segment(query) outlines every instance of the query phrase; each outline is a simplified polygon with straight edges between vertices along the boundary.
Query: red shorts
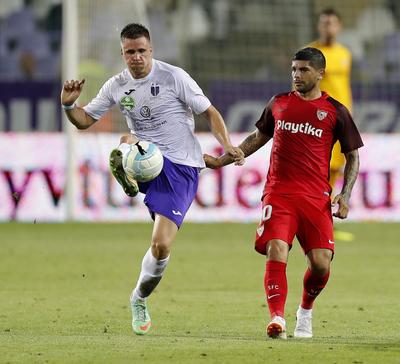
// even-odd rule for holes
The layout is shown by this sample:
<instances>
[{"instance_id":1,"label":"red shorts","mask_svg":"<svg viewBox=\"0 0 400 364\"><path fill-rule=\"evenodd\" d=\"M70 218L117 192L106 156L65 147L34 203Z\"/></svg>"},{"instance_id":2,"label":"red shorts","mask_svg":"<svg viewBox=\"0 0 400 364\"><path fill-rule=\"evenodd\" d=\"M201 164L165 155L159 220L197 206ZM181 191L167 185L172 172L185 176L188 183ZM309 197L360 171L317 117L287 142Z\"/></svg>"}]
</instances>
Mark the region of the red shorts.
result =
<instances>
[{"instance_id":1,"label":"red shorts","mask_svg":"<svg viewBox=\"0 0 400 364\"><path fill-rule=\"evenodd\" d=\"M288 243L291 248L294 237L296 236L305 254L307 254L310 250L318 248L325 248L334 251L333 223L331 208L331 201L329 196L324 196L320 198L298 195L286 195L266 194L263 199L262 218L256 233L255 250L261 254L266 254L266 247L268 242L273 239L279 239Z\"/></svg>"}]
</instances>

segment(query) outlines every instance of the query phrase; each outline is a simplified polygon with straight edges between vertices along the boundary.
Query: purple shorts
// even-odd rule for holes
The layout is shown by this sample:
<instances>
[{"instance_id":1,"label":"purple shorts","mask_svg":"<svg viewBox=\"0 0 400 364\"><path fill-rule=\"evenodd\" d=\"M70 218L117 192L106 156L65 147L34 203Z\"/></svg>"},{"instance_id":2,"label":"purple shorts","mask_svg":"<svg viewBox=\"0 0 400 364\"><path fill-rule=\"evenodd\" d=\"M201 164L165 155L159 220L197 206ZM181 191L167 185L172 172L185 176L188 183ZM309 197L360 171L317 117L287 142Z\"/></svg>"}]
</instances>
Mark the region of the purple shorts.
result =
<instances>
[{"instance_id":1,"label":"purple shorts","mask_svg":"<svg viewBox=\"0 0 400 364\"><path fill-rule=\"evenodd\" d=\"M152 218L154 220L155 214L159 214L171 220L179 227L180 227L187 212L195 197L198 188L199 172L199 168L174 163L164 157L164 164L160 175L150 182L138 183L140 192L145 194L144 202L148 208Z\"/></svg>"}]
</instances>

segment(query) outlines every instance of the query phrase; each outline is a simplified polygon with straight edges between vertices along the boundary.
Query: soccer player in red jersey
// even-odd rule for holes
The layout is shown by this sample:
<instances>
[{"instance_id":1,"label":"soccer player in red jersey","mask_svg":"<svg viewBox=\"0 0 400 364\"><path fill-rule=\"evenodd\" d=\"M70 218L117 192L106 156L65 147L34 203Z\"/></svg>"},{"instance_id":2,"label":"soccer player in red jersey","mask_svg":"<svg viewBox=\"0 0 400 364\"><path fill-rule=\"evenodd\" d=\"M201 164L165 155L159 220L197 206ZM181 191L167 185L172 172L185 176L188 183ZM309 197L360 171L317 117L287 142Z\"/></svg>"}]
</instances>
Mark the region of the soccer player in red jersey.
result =
<instances>
[{"instance_id":1,"label":"soccer player in red jersey","mask_svg":"<svg viewBox=\"0 0 400 364\"><path fill-rule=\"evenodd\" d=\"M284 317L284 311L287 294L286 268L289 251L296 236L307 258L308 267L304 275L302 300L296 314L297 321L294 336L300 338L312 338L312 312L314 301L328 282L334 250L334 240L332 215L343 220L348 216L350 195L358 174L359 166L358 148L364 145L348 109L320 89L320 82L324 75L326 63L323 53L316 48L308 47L297 51L292 60L292 76L294 91L274 96L268 103L256 125L257 129L244 140L239 146L247 157L260 148L273 138L269 169L262 197L262 217L256 233L255 246L256 251L267 256L264 283L265 291L271 318L266 330L270 338L286 338L286 323ZM338 139L346 159L342 191L331 200L331 187L329 183L329 164L333 146ZM204 154L206 165L210 168L218 168L234 162L231 156L224 154L217 158ZM337 206L336 211L332 213L333 206Z\"/></svg>"}]
</instances>

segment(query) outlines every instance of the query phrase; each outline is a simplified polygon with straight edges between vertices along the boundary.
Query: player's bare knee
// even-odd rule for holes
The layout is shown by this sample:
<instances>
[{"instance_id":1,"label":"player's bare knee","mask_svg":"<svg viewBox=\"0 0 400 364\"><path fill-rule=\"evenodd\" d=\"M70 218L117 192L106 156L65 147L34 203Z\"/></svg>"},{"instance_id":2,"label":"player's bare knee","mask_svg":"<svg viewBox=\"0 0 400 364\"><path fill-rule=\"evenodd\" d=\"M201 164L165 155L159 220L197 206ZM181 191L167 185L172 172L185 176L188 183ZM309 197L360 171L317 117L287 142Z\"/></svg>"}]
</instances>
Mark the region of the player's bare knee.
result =
<instances>
[{"instance_id":1,"label":"player's bare knee","mask_svg":"<svg viewBox=\"0 0 400 364\"><path fill-rule=\"evenodd\" d=\"M154 257L158 260L160 260L164 259L168 257L170 253L170 244L162 240L154 239L153 240L151 244L152 252L152 253Z\"/></svg>"},{"instance_id":2,"label":"player's bare knee","mask_svg":"<svg viewBox=\"0 0 400 364\"><path fill-rule=\"evenodd\" d=\"M120 139L120 144L125 143L130 144L131 141L130 136L131 135L123 135Z\"/></svg>"},{"instance_id":3,"label":"player's bare knee","mask_svg":"<svg viewBox=\"0 0 400 364\"><path fill-rule=\"evenodd\" d=\"M268 242L267 247L266 253L268 260L278 261L285 262L287 261L288 250L288 246L285 242L278 240L272 240Z\"/></svg>"},{"instance_id":4,"label":"player's bare knee","mask_svg":"<svg viewBox=\"0 0 400 364\"><path fill-rule=\"evenodd\" d=\"M307 256L309 260L309 265L312 272L314 274L322 277L329 273L331 260L332 258L332 253L330 250L324 249L318 249L310 251L307 255Z\"/></svg>"},{"instance_id":5,"label":"player's bare knee","mask_svg":"<svg viewBox=\"0 0 400 364\"><path fill-rule=\"evenodd\" d=\"M322 262L318 262L311 265L311 270L312 274L320 277L324 277L325 276L329 273L330 269L330 264L328 263L329 264Z\"/></svg>"}]
</instances>

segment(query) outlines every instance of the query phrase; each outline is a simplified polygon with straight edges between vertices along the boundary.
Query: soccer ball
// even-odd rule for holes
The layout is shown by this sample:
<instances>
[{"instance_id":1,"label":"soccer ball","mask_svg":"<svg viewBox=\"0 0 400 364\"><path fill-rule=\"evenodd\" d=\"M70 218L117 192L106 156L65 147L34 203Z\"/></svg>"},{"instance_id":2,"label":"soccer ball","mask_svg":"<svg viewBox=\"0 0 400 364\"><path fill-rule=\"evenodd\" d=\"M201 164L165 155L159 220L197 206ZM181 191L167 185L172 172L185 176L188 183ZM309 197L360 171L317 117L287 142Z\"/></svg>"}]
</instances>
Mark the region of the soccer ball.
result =
<instances>
[{"instance_id":1,"label":"soccer ball","mask_svg":"<svg viewBox=\"0 0 400 364\"><path fill-rule=\"evenodd\" d=\"M163 167L163 157L161 152L155 144L143 140L131 145L129 149L124 152L122 162L124 170L129 180L131 178L139 182L147 182L152 180L159 175Z\"/></svg>"}]
</instances>

